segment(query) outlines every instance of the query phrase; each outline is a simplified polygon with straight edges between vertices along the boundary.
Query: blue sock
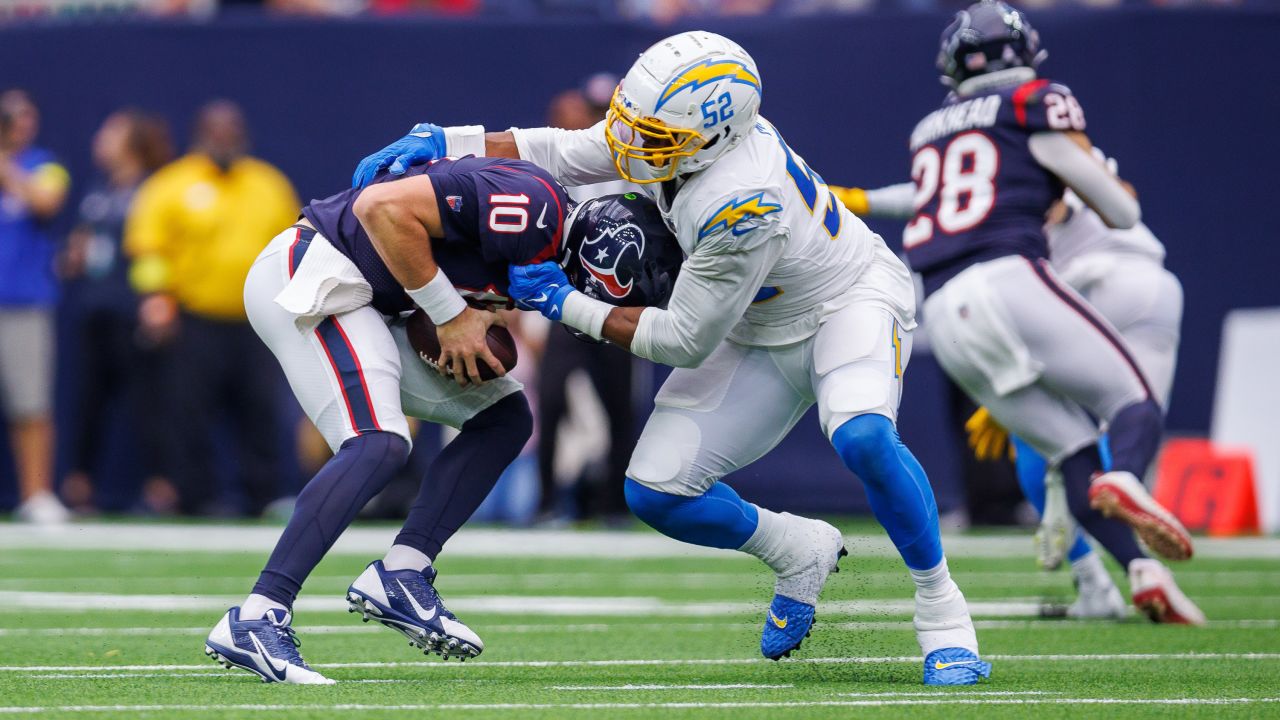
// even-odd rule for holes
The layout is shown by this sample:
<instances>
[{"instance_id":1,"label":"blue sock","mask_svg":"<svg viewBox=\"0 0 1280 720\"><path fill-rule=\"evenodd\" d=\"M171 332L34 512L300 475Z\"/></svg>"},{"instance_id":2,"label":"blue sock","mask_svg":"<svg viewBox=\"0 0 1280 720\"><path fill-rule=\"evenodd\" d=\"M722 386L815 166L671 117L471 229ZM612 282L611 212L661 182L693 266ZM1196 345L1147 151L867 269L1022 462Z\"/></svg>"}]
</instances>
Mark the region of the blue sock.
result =
<instances>
[{"instance_id":1,"label":"blue sock","mask_svg":"<svg viewBox=\"0 0 1280 720\"><path fill-rule=\"evenodd\" d=\"M1036 450L1016 436L1010 436L1016 450L1016 471L1019 483L1024 495L1039 515L1043 516L1046 499L1045 478L1047 471L1047 463ZM1089 554L1092 550L1083 533L1077 528L1075 539L1068 555L1069 560L1073 562Z\"/></svg>"},{"instance_id":2,"label":"blue sock","mask_svg":"<svg viewBox=\"0 0 1280 720\"><path fill-rule=\"evenodd\" d=\"M504 471L519 454L532 432L532 417L524 393L518 392L507 396L464 423L457 437L445 447L431 464L395 543L419 550L434 562L444 543L470 518L492 490Z\"/></svg>"},{"instance_id":3,"label":"blue sock","mask_svg":"<svg viewBox=\"0 0 1280 720\"><path fill-rule=\"evenodd\" d=\"M691 497L659 492L627 478L624 487L627 504L636 516L656 530L669 537L692 544L725 549L740 549L754 533L758 524L758 512L754 505L745 501L728 485L718 482L702 495Z\"/></svg>"},{"instance_id":4,"label":"blue sock","mask_svg":"<svg viewBox=\"0 0 1280 720\"><path fill-rule=\"evenodd\" d=\"M936 567L943 559L935 497L922 467L901 441L892 421L881 415L866 414L853 418L839 427L831 438L832 444L847 467L863 481L873 513L887 532L909 569L926 570Z\"/></svg>"},{"instance_id":5,"label":"blue sock","mask_svg":"<svg viewBox=\"0 0 1280 720\"><path fill-rule=\"evenodd\" d=\"M403 437L387 432L369 432L345 441L337 452L306 485L298 495L292 515L252 591L291 608L304 580L368 501L383 489L407 459L409 446Z\"/></svg>"}]
</instances>

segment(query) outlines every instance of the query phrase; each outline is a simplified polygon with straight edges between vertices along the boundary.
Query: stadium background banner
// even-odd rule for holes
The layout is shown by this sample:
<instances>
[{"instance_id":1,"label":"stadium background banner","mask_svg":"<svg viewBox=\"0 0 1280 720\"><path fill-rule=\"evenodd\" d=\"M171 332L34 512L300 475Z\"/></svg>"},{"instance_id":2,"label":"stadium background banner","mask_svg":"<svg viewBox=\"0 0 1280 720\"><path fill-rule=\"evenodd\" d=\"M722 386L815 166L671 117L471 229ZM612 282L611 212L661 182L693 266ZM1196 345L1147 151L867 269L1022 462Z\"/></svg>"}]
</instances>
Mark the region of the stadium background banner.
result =
<instances>
[{"instance_id":1,"label":"stadium background banner","mask_svg":"<svg viewBox=\"0 0 1280 720\"><path fill-rule=\"evenodd\" d=\"M492 128L542 124L547 98L598 70L624 71L636 54L671 28L583 21L378 19L337 22L234 17L210 23L174 22L42 25L0 29L0 87L22 86L31 90L44 111L42 143L66 161L81 192L89 176L89 138L107 112L132 104L168 115L183 142L196 107L212 97L229 97L245 105L257 153L287 171L305 199L345 188L357 160L423 119L443 124L481 122ZM1034 19L1051 54L1043 73L1071 86L1085 106L1089 133L1139 189L1147 222L1169 248L1169 265L1181 278L1187 295L1182 347L1169 421L1172 430L1205 433L1209 426L1222 320L1229 308L1280 305L1280 246L1273 195L1280 154L1276 131L1280 99L1275 43L1280 36L1280 11L1152 11L1133 9L1100 13L1039 11ZM735 38L758 59L765 89L764 112L818 171L832 183L878 186L907 178L909 130L944 97L932 64L945 16L888 14L706 21L700 24ZM811 417L783 447L736 480L744 493L779 508L849 510L866 507ZM954 498L958 447L929 440L947 419L937 365L920 353L913 360L902 413L903 433L933 477L944 508ZM875 227L897 247L901 228L881 223Z\"/></svg>"}]
</instances>

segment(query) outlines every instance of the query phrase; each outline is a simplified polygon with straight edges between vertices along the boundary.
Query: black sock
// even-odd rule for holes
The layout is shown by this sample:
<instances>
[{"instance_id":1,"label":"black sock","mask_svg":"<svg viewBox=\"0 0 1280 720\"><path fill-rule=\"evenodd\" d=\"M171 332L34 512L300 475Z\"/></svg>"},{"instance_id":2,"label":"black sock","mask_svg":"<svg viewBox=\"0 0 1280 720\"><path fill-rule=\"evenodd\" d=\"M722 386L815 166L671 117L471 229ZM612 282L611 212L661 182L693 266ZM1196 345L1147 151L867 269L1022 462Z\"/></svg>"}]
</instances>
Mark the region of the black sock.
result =
<instances>
[{"instance_id":1,"label":"black sock","mask_svg":"<svg viewBox=\"0 0 1280 720\"><path fill-rule=\"evenodd\" d=\"M252 591L291 607L303 582L336 540L370 499L383 489L408 456L408 443L398 435L385 432L372 432L347 440L298 495L293 514Z\"/></svg>"},{"instance_id":2,"label":"black sock","mask_svg":"<svg viewBox=\"0 0 1280 720\"><path fill-rule=\"evenodd\" d=\"M532 417L524 393L512 393L463 424L458 436L443 449L431 465L404 525L394 542L420 550L434 561L442 546L471 516L488 495L505 469L518 455L532 433Z\"/></svg>"},{"instance_id":3,"label":"black sock","mask_svg":"<svg viewBox=\"0 0 1280 720\"><path fill-rule=\"evenodd\" d=\"M1132 560L1145 557L1131 528L1119 521L1107 518L1101 513L1090 507L1088 492L1093 476L1103 468L1097 445L1091 445L1074 454L1062 462L1060 466L1070 511L1078 523L1095 539L1126 569Z\"/></svg>"}]
</instances>

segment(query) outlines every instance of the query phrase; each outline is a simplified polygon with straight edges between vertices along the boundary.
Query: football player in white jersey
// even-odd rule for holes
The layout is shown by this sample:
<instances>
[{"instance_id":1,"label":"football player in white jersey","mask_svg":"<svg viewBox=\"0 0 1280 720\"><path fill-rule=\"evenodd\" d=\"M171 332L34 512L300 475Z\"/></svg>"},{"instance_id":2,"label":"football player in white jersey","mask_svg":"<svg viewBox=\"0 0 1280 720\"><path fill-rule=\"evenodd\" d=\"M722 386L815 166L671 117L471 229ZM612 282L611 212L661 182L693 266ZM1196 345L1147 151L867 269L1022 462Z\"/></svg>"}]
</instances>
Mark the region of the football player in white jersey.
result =
<instances>
[{"instance_id":1,"label":"football player in white jersey","mask_svg":"<svg viewBox=\"0 0 1280 720\"><path fill-rule=\"evenodd\" d=\"M819 592L844 551L841 534L827 523L765 509L744 501L718 479L772 450L816 401L823 429L844 463L863 480L873 511L899 550L916 585L915 627L925 659L925 684L971 684L988 675L963 595L950 576L941 546L934 497L921 466L899 439L894 425L915 322L914 289L908 271L878 237L838 202L821 179L759 113L762 85L755 62L738 44L709 32L686 32L660 41L642 54L619 85L605 121L588 130L531 129L485 134L479 126L444 128L427 124L360 164L354 182L359 185L381 170L445 155L485 154L530 159L569 187L620 178L638 183L655 200L687 256L667 308L614 308L573 289L553 262L512 273L511 296L548 317L655 361L674 366L633 454L625 482L628 505L640 519L670 537L699 545L740 550L758 557L777 573L775 595L766 617L760 650L769 658L787 656L810 632Z\"/></svg>"}]
</instances>

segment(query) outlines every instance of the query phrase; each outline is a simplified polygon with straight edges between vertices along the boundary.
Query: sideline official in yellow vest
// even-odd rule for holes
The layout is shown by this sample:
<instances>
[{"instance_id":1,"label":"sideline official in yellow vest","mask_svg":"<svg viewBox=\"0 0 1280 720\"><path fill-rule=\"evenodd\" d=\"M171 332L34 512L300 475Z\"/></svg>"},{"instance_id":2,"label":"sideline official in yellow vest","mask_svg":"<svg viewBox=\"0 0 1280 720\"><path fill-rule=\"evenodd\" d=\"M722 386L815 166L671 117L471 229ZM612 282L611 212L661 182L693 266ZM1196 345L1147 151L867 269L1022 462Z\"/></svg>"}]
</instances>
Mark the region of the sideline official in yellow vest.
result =
<instances>
[{"instance_id":1,"label":"sideline official in yellow vest","mask_svg":"<svg viewBox=\"0 0 1280 720\"><path fill-rule=\"evenodd\" d=\"M197 116L191 153L160 169L139 188L125 230L125 250L133 259L129 280L143 297L138 325L144 342L170 349L167 369L158 380L170 405L173 455L166 462L177 489L180 509L189 514L257 514L277 496L278 412L275 396L278 376L274 360L248 325L243 306L243 284L251 264L269 240L296 219L300 204L287 178L272 165L248 155L249 139L243 114L236 104L221 99L205 106ZM244 503L219 496L213 441L216 423L224 415L238 447L229 465L238 471Z\"/></svg>"}]
</instances>

